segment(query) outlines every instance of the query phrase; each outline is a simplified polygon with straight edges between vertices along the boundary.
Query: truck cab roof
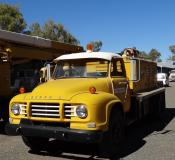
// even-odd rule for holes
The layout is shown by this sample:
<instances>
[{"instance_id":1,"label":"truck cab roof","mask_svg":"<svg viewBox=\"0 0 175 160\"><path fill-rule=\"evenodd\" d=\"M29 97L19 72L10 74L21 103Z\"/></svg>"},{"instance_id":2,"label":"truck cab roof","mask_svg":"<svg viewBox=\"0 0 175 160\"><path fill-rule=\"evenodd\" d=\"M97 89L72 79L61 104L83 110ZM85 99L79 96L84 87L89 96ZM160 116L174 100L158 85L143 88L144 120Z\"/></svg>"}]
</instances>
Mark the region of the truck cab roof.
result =
<instances>
[{"instance_id":1,"label":"truck cab roof","mask_svg":"<svg viewBox=\"0 0 175 160\"><path fill-rule=\"evenodd\" d=\"M94 59L98 58L100 59L109 60L109 61L114 57L118 58L122 58L119 54L108 52L82 52L80 53L75 53L63 55L59 57L54 60L56 62L61 60L65 60L78 59L85 59L90 58Z\"/></svg>"}]
</instances>

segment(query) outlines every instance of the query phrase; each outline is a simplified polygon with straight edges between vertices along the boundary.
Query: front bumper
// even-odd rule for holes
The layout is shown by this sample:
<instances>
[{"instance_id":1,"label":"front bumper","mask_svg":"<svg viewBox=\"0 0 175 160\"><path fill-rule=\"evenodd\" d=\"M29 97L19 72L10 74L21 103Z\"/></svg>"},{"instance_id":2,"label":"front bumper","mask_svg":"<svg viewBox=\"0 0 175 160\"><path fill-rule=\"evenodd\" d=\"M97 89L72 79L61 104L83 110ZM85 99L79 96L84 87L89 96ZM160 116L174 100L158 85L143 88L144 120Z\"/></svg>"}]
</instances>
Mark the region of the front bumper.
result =
<instances>
[{"instance_id":1,"label":"front bumper","mask_svg":"<svg viewBox=\"0 0 175 160\"><path fill-rule=\"evenodd\" d=\"M20 127L19 124L8 124L10 123L6 124L6 129L5 127L6 134L11 135L19 135L18 131Z\"/></svg>"},{"instance_id":2,"label":"front bumper","mask_svg":"<svg viewBox=\"0 0 175 160\"><path fill-rule=\"evenodd\" d=\"M62 127L48 126L34 125L32 121L24 119L22 119L18 130L21 135L35 137L54 138L58 140L64 141L75 142L92 143L96 143L100 142L104 133L103 131L93 131L79 130Z\"/></svg>"}]
</instances>

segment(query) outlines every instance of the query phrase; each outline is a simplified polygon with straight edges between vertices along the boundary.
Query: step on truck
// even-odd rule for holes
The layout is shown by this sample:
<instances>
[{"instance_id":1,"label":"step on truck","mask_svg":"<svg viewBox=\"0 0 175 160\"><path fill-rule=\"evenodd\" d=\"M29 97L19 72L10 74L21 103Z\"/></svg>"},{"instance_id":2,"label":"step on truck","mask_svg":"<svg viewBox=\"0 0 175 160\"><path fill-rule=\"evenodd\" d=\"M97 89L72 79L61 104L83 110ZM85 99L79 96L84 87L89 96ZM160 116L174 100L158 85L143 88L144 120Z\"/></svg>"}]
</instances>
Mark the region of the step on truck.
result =
<instances>
[{"instance_id":1,"label":"step on truck","mask_svg":"<svg viewBox=\"0 0 175 160\"><path fill-rule=\"evenodd\" d=\"M157 70L156 63L139 58L139 53L133 49L125 49L122 56L114 53L88 51L80 53L74 53L60 56L54 60L56 65L52 75L47 82L41 84L35 88L32 92L18 95L11 100L9 108L10 114L9 122L10 122L11 130L15 130L21 135L24 142L32 151L39 151L46 147L51 139L54 139L64 143L73 142L94 144L97 148L100 154L108 157L112 157L120 153L122 147L124 142L125 126L130 124L137 120L138 120L147 115L159 115L165 108L165 88L158 88L156 77Z\"/></svg>"}]
</instances>

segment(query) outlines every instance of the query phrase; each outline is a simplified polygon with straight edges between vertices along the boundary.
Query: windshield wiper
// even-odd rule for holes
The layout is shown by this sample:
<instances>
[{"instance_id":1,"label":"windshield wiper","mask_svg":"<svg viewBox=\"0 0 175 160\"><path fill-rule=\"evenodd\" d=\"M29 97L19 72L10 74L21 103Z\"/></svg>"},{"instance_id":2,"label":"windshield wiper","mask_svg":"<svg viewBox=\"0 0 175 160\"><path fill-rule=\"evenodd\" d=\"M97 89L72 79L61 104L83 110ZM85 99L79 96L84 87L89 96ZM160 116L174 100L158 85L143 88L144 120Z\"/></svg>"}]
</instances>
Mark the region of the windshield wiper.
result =
<instances>
[{"instance_id":1,"label":"windshield wiper","mask_svg":"<svg viewBox=\"0 0 175 160\"><path fill-rule=\"evenodd\" d=\"M57 79L64 79L71 78L73 77L68 77L62 76L60 77L53 78L56 80Z\"/></svg>"}]
</instances>

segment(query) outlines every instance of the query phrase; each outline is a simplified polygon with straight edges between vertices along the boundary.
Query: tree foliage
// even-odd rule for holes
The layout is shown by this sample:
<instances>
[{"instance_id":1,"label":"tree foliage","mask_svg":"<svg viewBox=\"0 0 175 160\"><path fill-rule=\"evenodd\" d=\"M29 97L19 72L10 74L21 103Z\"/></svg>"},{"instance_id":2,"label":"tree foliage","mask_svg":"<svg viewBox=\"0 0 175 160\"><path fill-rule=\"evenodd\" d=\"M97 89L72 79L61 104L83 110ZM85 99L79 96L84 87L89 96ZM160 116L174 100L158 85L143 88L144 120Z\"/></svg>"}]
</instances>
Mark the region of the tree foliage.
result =
<instances>
[{"instance_id":1,"label":"tree foliage","mask_svg":"<svg viewBox=\"0 0 175 160\"><path fill-rule=\"evenodd\" d=\"M175 45L171 45L170 47L169 45L169 49L172 53L171 57L170 55L168 59L168 60L172 60L175 61Z\"/></svg>"},{"instance_id":2,"label":"tree foliage","mask_svg":"<svg viewBox=\"0 0 175 160\"><path fill-rule=\"evenodd\" d=\"M33 23L29 28L29 34L35 36L43 37L43 34L39 23Z\"/></svg>"},{"instance_id":3,"label":"tree foliage","mask_svg":"<svg viewBox=\"0 0 175 160\"><path fill-rule=\"evenodd\" d=\"M22 14L17 6L12 5L3 3L0 3L0 29L5 30L16 32L20 33L23 32L27 25L24 19Z\"/></svg>"},{"instance_id":4,"label":"tree foliage","mask_svg":"<svg viewBox=\"0 0 175 160\"><path fill-rule=\"evenodd\" d=\"M29 28L30 35L42 37L44 38L53 40L65 43L69 43L71 44L78 45L79 43L79 42L74 36L64 29L64 26L61 24L56 24L53 20L49 20L42 26L41 27L39 23L33 23Z\"/></svg>"},{"instance_id":5,"label":"tree foliage","mask_svg":"<svg viewBox=\"0 0 175 160\"><path fill-rule=\"evenodd\" d=\"M140 51L139 54L140 52L139 57L145 59L149 59L149 55L144 51Z\"/></svg>"},{"instance_id":6,"label":"tree foliage","mask_svg":"<svg viewBox=\"0 0 175 160\"><path fill-rule=\"evenodd\" d=\"M160 61L160 59L161 53L157 51L159 50L154 49L151 49L151 50L148 55L149 59L153 61Z\"/></svg>"},{"instance_id":7,"label":"tree foliage","mask_svg":"<svg viewBox=\"0 0 175 160\"><path fill-rule=\"evenodd\" d=\"M155 49L150 49L152 50L148 53L147 53L143 51L141 51L139 57L143 58L144 59L155 61L159 62L163 61L159 58L161 57L161 53L157 51L159 50Z\"/></svg>"},{"instance_id":8,"label":"tree foliage","mask_svg":"<svg viewBox=\"0 0 175 160\"><path fill-rule=\"evenodd\" d=\"M175 53L175 45L171 45L170 47L169 45L169 49L174 55Z\"/></svg>"},{"instance_id":9,"label":"tree foliage","mask_svg":"<svg viewBox=\"0 0 175 160\"><path fill-rule=\"evenodd\" d=\"M103 44L102 41L98 40L99 41L92 41L87 44L92 44L94 48L93 49L94 52L96 52L100 51Z\"/></svg>"},{"instance_id":10,"label":"tree foliage","mask_svg":"<svg viewBox=\"0 0 175 160\"><path fill-rule=\"evenodd\" d=\"M169 56L167 60L170 60L175 61L175 55L170 55L172 56Z\"/></svg>"}]
</instances>

